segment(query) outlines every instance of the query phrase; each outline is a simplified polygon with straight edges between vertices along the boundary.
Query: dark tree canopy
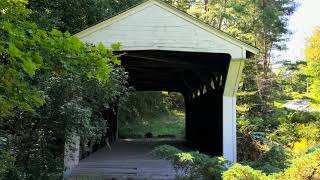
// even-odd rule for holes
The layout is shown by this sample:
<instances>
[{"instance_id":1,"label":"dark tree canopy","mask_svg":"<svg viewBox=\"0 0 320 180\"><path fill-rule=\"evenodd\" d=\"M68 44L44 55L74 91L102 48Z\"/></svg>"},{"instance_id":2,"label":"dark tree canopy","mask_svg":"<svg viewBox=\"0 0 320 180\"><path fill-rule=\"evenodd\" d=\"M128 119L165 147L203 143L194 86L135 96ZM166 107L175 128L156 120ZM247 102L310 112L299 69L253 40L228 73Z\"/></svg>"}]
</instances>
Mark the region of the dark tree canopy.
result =
<instances>
[{"instance_id":1,"label":"dark tree canopy","mask_svg":"<svg viewBox=\"0 0 320 180\"><path fill-rule=\"evenodd\" d=\"M29 0L29 8L34 11L32 16L33 20L44 27L42 28L55 27L62 31L68 31L72 34L78 32L119 13L120 12L141 2L142 0L82 0Z\"/></svg>"}]
</instances>

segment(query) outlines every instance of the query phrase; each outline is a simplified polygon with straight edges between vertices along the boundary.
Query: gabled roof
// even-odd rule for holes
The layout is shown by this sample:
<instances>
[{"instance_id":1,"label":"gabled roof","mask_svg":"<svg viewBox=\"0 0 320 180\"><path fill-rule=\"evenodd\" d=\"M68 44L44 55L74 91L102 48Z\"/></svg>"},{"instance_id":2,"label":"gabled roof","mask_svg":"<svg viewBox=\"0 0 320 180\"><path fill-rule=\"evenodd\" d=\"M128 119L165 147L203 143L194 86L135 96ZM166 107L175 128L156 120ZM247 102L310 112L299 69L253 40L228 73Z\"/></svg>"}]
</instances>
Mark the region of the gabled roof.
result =
<instances>
[{"instance_id":1,"label":"gabled roof","mask_svg":"<svg viewBox=\"0 0 320 180\"><path fill-rule=\"evenodd\" d=\"M228 34L209 25L190 15L166 3L159 0L148 0L144 2L125 11L115 16L95 25L87 29L76 34L74 35L80 39L87 36L108 26L123 19L140 11L150 6L155 5L156 5L166 10L187 21L202 29L219 37L248 51L249 51L254 54L258 53L259 49L244 42Z\"/></svg>"}]
</instances>

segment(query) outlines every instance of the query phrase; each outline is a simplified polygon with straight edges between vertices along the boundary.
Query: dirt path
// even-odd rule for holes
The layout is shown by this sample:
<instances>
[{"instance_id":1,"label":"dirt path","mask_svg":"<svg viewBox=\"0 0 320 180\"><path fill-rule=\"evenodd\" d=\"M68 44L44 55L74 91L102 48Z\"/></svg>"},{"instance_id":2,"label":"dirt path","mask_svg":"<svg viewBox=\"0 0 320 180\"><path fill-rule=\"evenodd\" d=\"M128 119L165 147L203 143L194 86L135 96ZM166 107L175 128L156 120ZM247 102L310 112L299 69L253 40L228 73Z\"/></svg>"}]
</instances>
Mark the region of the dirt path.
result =
<instances>
[{"instance_id":1,"label":"dirt path","mask_svg":"<svg viewBox=\"0 0 320 180\"><path fill-rule=\"evenodd\" d=\"M151 157L149 153L157 146L163 144L168 144L182 147L185 146L185 141L181 140L155 139L144 139L140 140L136 139L127 139L125 140L121 140L112 145L112 150L108 152L107 148L102 148L88 157L80 161L79 165L73 170L71 175L70 180L95 179L139 179L163 179L167 180L171 179L175 179L175 172L171 164L167 161Z\"/></svg>"}]
</instances>

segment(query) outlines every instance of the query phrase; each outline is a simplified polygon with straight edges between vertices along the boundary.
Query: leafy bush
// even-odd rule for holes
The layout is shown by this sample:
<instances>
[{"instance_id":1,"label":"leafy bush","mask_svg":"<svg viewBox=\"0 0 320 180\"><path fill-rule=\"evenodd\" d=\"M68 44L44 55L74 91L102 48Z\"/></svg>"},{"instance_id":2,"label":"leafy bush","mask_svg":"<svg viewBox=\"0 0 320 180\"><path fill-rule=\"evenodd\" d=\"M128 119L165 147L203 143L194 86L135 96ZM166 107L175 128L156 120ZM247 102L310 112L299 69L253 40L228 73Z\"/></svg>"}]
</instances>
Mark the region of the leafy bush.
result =
<instances>
[{"instance_id":1,"label":"leafy bush","mask_svg":"<svg viewBox=\"0 0 320 180\"><path fill-rule=\"evenodd\" d=\"M1 180L6 174L11 173L16 170L14 165L15 159L13 155L13 154L6 150L2 149L0 149L0 178Z\"/></svg>"},{"instance_id":2,"label":"leafy bush","mask_svg":"<svg viewBox=\"0 0 320 180\"><path fill-rule=\"evenodd\" d=\"M152 155L156 157L165 159L169 160L174 159L174 156L179 153L182 153L182 151L175 147L168 145L163 145L156 147L151 153Z\"/></svg>"},{"instance_id":3,"label":"leafy bush","mask_svg":"<svg viewBox=\"0 0 320 180\"><path fill-rule=\"evenodd\" d=\"M320 143L320 125L318 121L313 121L315 122L298 123L294 123L288 122L280 124L273 132L268 135L268 137L270 141L276 144L280 144L283 146L288 147L288 148L291 152L293 156L298 156L296 157L303 155L310 148Z\"/></svg>"},{"instance_id":4,"label":"leafy bush","mask_svg":"<svg viewBox=\"0 0 320 180\"><path fill-rule=\"evenodd\" d=\"M294 112L290 118L290 121L293 123L306 123L316 121L320 117L318 112L308 112L300 111L296 111L295 114Z\"/></svg>"},{"instance_id":5,"label":"leafy bush","mask_svg":"<svg viewBox=\"0 0 320 180\"><path fill-rule=\"evenodd\" d=\"M107 124L103 117L102 111L111 106L124 94L127 74L119 67L120 63L117 56L113 54L112 49L105 48L103 44L95 46L82 42L68 32L64 33L54 29L48 31L41 29L34 23L30 22L31 11L26 8L28 2L24 0L1 0L0 5L0 106L0 138L8 142L4 147L10 154L2 154L3 158L7 159L9 165L13 163L16 171L10 172L3 170L1 175L6 179L51 179L55 178L60 179L64 168L64 146L72 132L78 133L82 138L98 141L106 134ZM111 46L115 49L121 48L118 43ZM15 161L11 161L8 155L12 156ZM8 169L8 166L0 168Z\"/></svg>"},{"instance_id":6,"label":"leafy bush","mask_svg":"<svg viewBox=\"0 0 320 180\"><path fill-rule=\"evenodd\" d=\"M181 178L187 179L187 176L192 173L192 171L194 160L195 158L189 153L178 153L174 155L172 159L170 159L173 165L175 170L176 170L177 176Z\"/></svg>"},{"instance_id":7,"label":"leafy bush","mask_svg":"<svg viewBox=\"0 0 320 180\"><path fill-rule=\"evenodd\" d=\"M237 140L237 151L238 159L240 162L257 160L267 149L266 142L265 133L262 131L263 123L261 118L240 118L237 122L237 129L238 127L237 135L238 139Z\"/></svg>"},{"instance_id":8,"label":"leafy bush","mask_svg":"<svg viewBox=\"0 0 320 180\"><path fill-rule=\"evenodd\" d=\"M174 147L166 145L161 145L151 152L157 157L166 159L170 161L173 165L179 177L179 178L186 179L221 179L222 172L226 170L227 161L220 157L211 157L207 155L197 152L184 152Z\"/></svg>"},{"instance_id":9,"label":"leafy bush","mask_svg":"<svg viewBox=\"0 0 320 180\"><path fill-rule=\"evenodd\" d=\"M288 167L289 161L288 163L289 156L288 154L282 146L278 145L273 145L270 150L263 154L258 160L251 162L247 163L249 166L255 169L260 170L268 174L278 172Z\"/></svg>"},{"instance_id":10,"label":"leafy bush","mask_svg":"<svg viewBox=\"0 0 320 180\"><path fill-rule=\"evenodd\" d=\"M189 175L190 180L191 179L195 179L199 177L202 177L202 179L221 179L222 172L225 171L228 163L224 158L220 157L211 157L207 155L197 152L190 152L191 156L194 157L193 160L191 171Z\"/></svg>"},{"instance_id":11,"label":"leafy bush","mask_svg":"<svg viewBox=\"0 0 320 180\"><path fill-rule=\"evenodd\" d=\"M320 151L319 149L309 154L307 154L300 158L296 159L290 167L283 172L275 175L274 176L275 179L290 179L294 180L311 179L320 179Z\"/></svg>"},{"instance_id":12,"label":"leafy bush","mask_svg":"<svg viewBox=\"0 0 320 180\"><path fill-rule=\"evenodd\" d=\"M295 124L289 123L282 123L272 132L268 135L268 137L272 143L286 145L293 142L297 141L298 139L296 135L295 128Z\"/></svg>"},{"instance_id":13,"label":"leafy bush","mask_svg":"<svg viewBox=\"0 0 320 180\"><path fill-rule=\"evenodd\" d=\"M260 171L252 169L250 166L243 166L240 164L235 163L230 169L229 169L223 173L222 177L226 180L266 180L268 179L267 175Z\"/></svg>"},{"instance_id":14,"label":"leafy bush","mask_svg":"<svg viewBox=\"0 0 320 180\"><path fill-rule=\"evenodd\" d=\"M288 163L286 157L287 155L281 146L274 146L256 162L250 164L250 166L235 163L228 169L225 167L229 164L222 158L212 158L204 154L197 152L184 152L174 147L166 145L161 145L151 152L157 157L164 158L170 161L173 165L178 175L183 179L220 179L222 178L228 180L267 180L288 179L292 180L309 179L320 179L320 149L316 149L315 151L305 155L304 156L293 161L292 165L288 167ZM257 167L258 170L251 167L251 165ZM270 173L268 175L264 172ZM287 169L283 169L287 167ZM272 173L277 172L279 173Z\"/></svg>"}]
</instances>

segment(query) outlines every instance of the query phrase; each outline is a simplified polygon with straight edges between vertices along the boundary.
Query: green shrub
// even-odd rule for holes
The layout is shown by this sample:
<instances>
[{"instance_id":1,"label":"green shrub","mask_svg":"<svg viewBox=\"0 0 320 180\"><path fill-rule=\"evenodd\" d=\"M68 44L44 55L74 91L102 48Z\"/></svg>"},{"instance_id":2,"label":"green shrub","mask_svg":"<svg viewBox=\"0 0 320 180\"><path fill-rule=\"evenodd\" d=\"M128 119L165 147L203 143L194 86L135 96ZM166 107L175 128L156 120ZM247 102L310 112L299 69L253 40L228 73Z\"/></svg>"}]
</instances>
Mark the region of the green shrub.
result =
<instances>
[{"instance_id":1,"label":"green shrub","mask_svg":"<svg viewBox=\"0 0 320 180\"><path fill-rule=\"evenodd\" d=\"M293 156L300 157L298 156L304 155L307 150L314 146L318 145L320 142L320 123L316 121L315 122L299 123L283 123L276 129L271 133L268 136L271 142L282 145L289 148Z\"/></svg>"},{"instance_id":2,"label":"green shrub","mask_svg":"<svg viewBox=\"0 0 320 180\"><path fill-rule=\"evenodd\" d=\"M224 158L220 157L211 157L207 155L197 152L191 152L191 155L194 157L191 171L190 175L190 179L195 179L198 177L202 177L202 179L221 179L222 173L224 170L225 172L228 163Z\"/></svg>"},{"instance_id":3,"label":"green shrub","mask_svg":"<svg viewBox=\"0 0 320 180\"><path fill-rule=\"evenodd\" d=\"M317 112L309 112L299 111L295 111L290 117L290 121L293 123L304 123L313 122L317 120L318 118L319 120L319 113Z\"/></svg>"},{"instance_id":4,"label":"green shrub","mask_svg":"<svg viewBox=\"0 0 320 180\"><path fill-rule=\"evenodd\" d=\"M213 158L207 155L197 152L184 152L174 147L167 145L163 145L158 147L152 152L155 156L169 160L173 165L180 179L208 179L243 180L267 180L288 179L293 180L312 179L320 179L320 149L316 149L315 151L295 160L290 167L278 173L271 174L272 172L276 172L284 168L288 165L286 152L279 146L274 146L256 162L250 164L262 170L257 170L249 166L242 165L237 163L233 164L229 169L226 169L228 162L222 158L216 157ZM270 173L268 176L265 172Z\"/></svg>"},{"instance_id":5,"label":"green shrub","mask_svg":"<svg viewBox=\"0 0 320 180\"><path fill-rule=\"evenodd\" d=\"M193 163L195 158L189 153L178 153L174 155L172 159L170 159L173 165L175 170L176 170L177 176L184 179L187 179L187 175L192 173Z\"/></svg>"},{"instance_id":6,"label":"green shrub","mask_svg":"<svg viewBox=\"0 0 320 180\"><path fill-rule=\"evenodd\" d=\"M121 89L126 90L127 73L119 67L120 61L111 49L106 49L102 43L96 46L84 43L67 32L63 33L55 29L49 30L40 29L35 23L30 22L31 11L27 9L28 5L26 0L0 0L0 108L0 138L8 142L5 148L11 154L0 152L0 169L1 173L7 173L11 179L31 179L36 180L41 179L62 179L62 174L64 167L64 146L72 133L78 133L82 140L87 139L98 144L107 133L109 123L106 122L104 112L108 108L112 108L123 95ZM113 44L112 49L119 49L121 44ZM18 173L7 170L12 166ZM15 159L12 165L12 161L11 157Z\"/></svg>"},{"instance_id":7,"label":"green shrub","mask_svg":"<svg viewBox=\"0 0 320 180\"><path fill-rule=\"evenodd\" d=\"M273 145L270 150L263 154L258 160L251 162L248 163L249 166L255 169L263 171L265 173L275 173L280 171L288 167L289 161L288 163L289 156L288 154L282 146L278 145Z\"/></svg>"},{"instance_id":8,"label":"green shrub","mask_svg":"<svg viewBox=\"0 0 320 180\"><path fill-rule=\"evenodd\" d=\"M9 173L13 173L11 172L16 170L15 169L14 165L15 159L12 154L8 151L0 149L0 180L4 177L6 177Z\"/></svg>"},{"instance_id":9,"label":"green shrub","mask_svg":"<svg viewBox=\"0 0 320 180\"><path fill-rule=\"evenodd\" d=\"M159 146L152 151L151 154L156 157L165 159L170 160L174 159L174 156L179 153L182 153L182 151L172 146L168 145L163 145Z\"/></svg>"},{"instance_id":10,"label":"green shrub","mask_svg":"<svg viewBox=\"0 0 320 180\"><path fill-rule=\"evenodd\" d=\"M174 147L167 145L163 145L156 148L152 153L155 157L163 158L169 160L173 165L177 174L178 174L179 178L186 179L221 179L222 172L226 170L227 161L220 157L211 157L207 155L197 152L191 151L193 152L184 152Z\"/></svg>"},{"instance_id":11,"label":"green shrub","mask_svg":"<svg viewBox=\"0 0 320 180\"><path fill-rule=\"evenodd\" d=\"M290 167L283 172L274 175L275 180L276 179L285 179L296 180L309 179L311 180L316 179L320 179L320 151L319 149L309 154L304 155L303 157L296 159Z\"/></svg>"},{"instance_id":12,"label":"green shrub","mask_svg":"<svg viewBox=\"0 0 320 180\"><path fill-rule=\"evenodd\" d=\"M262 172L258 170L255 170L249 166L243 166L240 164L235 163L229 170L228 170L223 173L223 179L228 180L266 180L268 179L267 175Z\"/></svg>"},{"instance_id":13,"label":"green shrub","mask_svg":"<svg viewBox=\"0 0 320 180\"><path fill-rule=\"evenodd\" d=\"M256 160L267 150L265 134L261 129L262 129L263 123L261 118L240 118L237 122L237 156L239 161L241 162L248 161L252 161Z\"/></svg>"}]
</instances>

